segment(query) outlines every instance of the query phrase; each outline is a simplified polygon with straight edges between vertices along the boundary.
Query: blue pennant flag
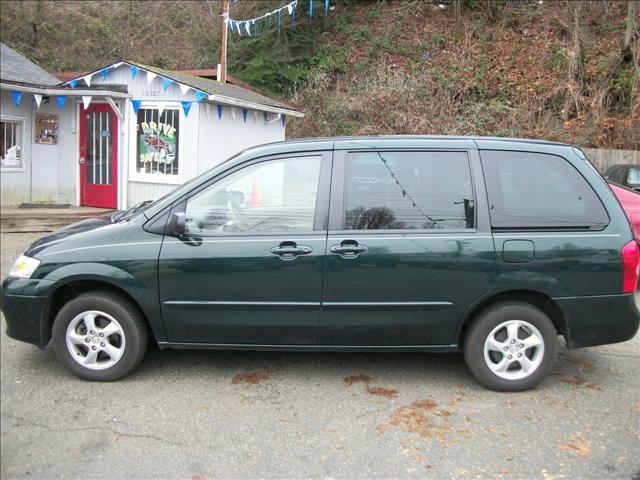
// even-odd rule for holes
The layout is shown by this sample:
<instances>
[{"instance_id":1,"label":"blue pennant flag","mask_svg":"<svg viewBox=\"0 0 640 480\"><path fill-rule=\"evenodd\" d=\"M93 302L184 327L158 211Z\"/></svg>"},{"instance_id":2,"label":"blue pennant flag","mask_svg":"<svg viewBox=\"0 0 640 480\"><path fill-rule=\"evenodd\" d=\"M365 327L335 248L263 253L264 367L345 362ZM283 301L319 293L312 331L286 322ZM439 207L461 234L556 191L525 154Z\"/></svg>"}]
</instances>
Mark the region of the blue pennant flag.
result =
<instances>
[{"instance_id":1,"label":"blue pennant flag","mask_svg":"<svg viewBox=\"0 0 640 480\"><path fill-rule=\"evenodd\" d=\"M269 121L268 120L268 114L267 112L263 112L263 114L265 122Z\"/></svg>"},{"instance_id":2,"label":"blue pennant flag","mask_svg":"<svg viewBox=\"0 0 640 480\"><path fill-rule=\"evenodd\" d=\"M202 102L208 95L205 93L200 91L196 91L196 98L198 102Z\"/></svg>"},{"instance_id":3,"label":"blue pennant flag","mask_svg":"<svg viewBox=\"0 0 640 480\"><path fill-rule=\"evenodd\" d=\"M191 101L181 101L182 106L185 116L189 117L188 116L192 103Z\"/></svg>"},{"instance_id":4,"label":"blue pennant flag","mask_svg":"<svg viewBox=\"0 0 640 480\"><path fill-rule=\"evenodd\" d=\"M244 123L246 123L248 111L247 109L242 109L243 119Z\"/></svg>"},{"instance_id":5,"label":"blue pennant flag","mask_svg":"<svg viewBox=\"0 0 640 480\"><path fill-rule=\"evenodd\" d=\"M163 78L162 82L164 91L167 91L169 87L173 82L173 80L167 78Z\"/></svg>"},{"instance_id":6,"label":"blue pennant flag","mask_svg":"<svg viewBox=\"0 0 640 480\"><path fill-rule=\"evenodd\" d=\"M140 107L141 101L142 100L131 100L132 107L135 113L137 114Z\"/></svg>"},{"instance_id":7,"label":"blue pennant flag","mask_svg":"<svg viewBox=\"0 0 640 480\"><path fill-rule=\"evenodd\" d=\"M325 16L329 15L328 14L329 6L329 0L325 0Z\"/></svg>"},{"instance_id":8,"label":"blue pennant flag","mask_svg":"<svg viewBox=\"0 0 640 480\"><path fill-rule=\"evenodd\" d=\"M313 16L313 0L309 0L309 18L311 19Z\"/></svg>"},{"instance_id":9,"label":"blue pennant flag","mask_svg":"<svg viewBox=\"0 0 640 480\"><path fill-rule=\"evenodd\" d=\"M135 78L139 70L139 68L135 66L130 66L130 70L132 79L136 79Z\"/></svg>"},{"instance_id":10,"label":"blue pennant flag","mask_svg":"<svg viewBox=\"0 0 640 480\"><path fill-rule=\"evenodd\" d=\"M219 120L221 119L223 111L223 106L221 105L217 105L217 112Z\"/></svg>"},{"instance_id":11,"label":"blue pennant flag","mask_svg":"<svg viewBox=\"0 0 640 480\"><path fill-rule=\"evenodd\" d=\"M293 4L292 7L292 15L291 13L292 19L292 23L295 23L296 12L296 8L297 4Z\"/></svg>"},{"instance_id":12,"label":"blue pennant flag","mask_svg":"<svg viewBox=\"0 0 640 480\"><path fill-rule=\"evenodd\" d=\"M57 104L59 108L59 109L63 109L65 104L66 98L66 96L57 96Z\"/></svg>"},{"instance_id":13,"label":"blue pennant flag","mask_svg":"<svg viewBox=\"0 0 640 480\"><path fill-rule=\"evenodd\" d=\"M284 115L283 114L281 118L282 124L282 126L285 127L286 125L286 116Z\"/></svg>"},{"instance_id":14,"label":"blue pennant flag","mask_svg":"<svg viewBox=\"0 0 640 480\"><path fill-rule=\"evenodd\" d=\"M19 106L22 96L22 94L21 92L13 91L12 94L14 102L16 106Z\"/></svg>"},{"instance_id":15,"label":"blue pennant flag","mask_svg":"<svg viewBox=\"0 0 640 480\"><path fill-rule=\"evenodd\" d=\"M281 12L282 11L278 10L278 19L277 23L278 27L277 26L279 33L281 29Z\"/></svg>"},{"instance_id":16,"label":"blue pennant flag","mask_svg":"<svg viewBox=\"0 0 640 480\"><path fill-rule=\"evenodd\" d=\"M70 81L69 84L71 88L75 88L76 87L78 83L78 79L74 79Z\"/></svg>"},{"instance_id":17,"label":"blue pennant flag","mask_svg":"<svg viewBox=\"0 0 640 480\"><path fill-rule=\"evenodd\" d=\"M103 80L105 80L108 74L108 70L107 68L103 68L101 71L101 75Z\"/></svg>"}]
</instances>

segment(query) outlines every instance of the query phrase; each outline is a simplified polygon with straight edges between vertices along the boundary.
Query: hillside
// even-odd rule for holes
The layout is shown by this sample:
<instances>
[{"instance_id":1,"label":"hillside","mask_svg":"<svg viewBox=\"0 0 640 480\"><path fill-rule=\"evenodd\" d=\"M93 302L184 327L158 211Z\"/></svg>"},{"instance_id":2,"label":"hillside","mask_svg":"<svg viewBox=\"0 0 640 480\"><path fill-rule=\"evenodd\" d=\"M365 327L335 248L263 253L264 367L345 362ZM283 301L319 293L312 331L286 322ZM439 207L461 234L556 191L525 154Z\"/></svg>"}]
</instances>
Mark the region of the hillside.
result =
<instances>
[{"instance_id":1,"label":"hillside","mask_svg":"<svg viewBox=\"0 0 640 480\"><path fill-rule=\"evenodd\" d=\"M313 22L308 19L308 2L300 0L300 16L295 25L285 23L280 34L264 27L265 34L252 38L229 35L229 71L238 77L297 104L308 116L289 122L289 137L401 133L494 135L556 139L585 146L640 149L639 38L640 6L632 19L631 52L622 50L627 26L627 2L536 2L453 0L440 4L422 1L335 2L336 8L324 19L323 2L317 1ZM88 69L123 58L167 68L211 67L217 60L221 2L91 2L1 2L1 39L50 70ZM252 18L287 2L232 2L232 18Z\"/></svg>"}]
</instances>

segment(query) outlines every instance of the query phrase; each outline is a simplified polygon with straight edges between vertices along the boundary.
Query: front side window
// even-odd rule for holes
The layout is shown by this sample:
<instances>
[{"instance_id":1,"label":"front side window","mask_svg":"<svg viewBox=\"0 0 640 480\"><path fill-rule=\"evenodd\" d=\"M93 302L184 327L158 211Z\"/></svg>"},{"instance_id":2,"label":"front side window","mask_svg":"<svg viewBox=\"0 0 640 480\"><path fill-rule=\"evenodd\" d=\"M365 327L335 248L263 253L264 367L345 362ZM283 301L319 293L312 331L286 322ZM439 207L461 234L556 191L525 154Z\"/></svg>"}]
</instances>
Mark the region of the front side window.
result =
<instances>
[{"instance_id":1,"label":"front side window","mask_svg":"<svg viewBox=\"0 0 640 480\"><path fill-rule=\"evenodd\" d=\"M589 184L571 164L563 158L555 155L527 152L499 151L481 151L481 157L488 194L492 228L602 228L608 224L608 216L601 202Z\"/></svg>"},{"instance_id":2,"label":"front side window","mask_svg":"<svg viewBox=\"0 0 640 480\"><path fill-rule=\"evenodd\" d=\"M22 145L22 141L24 122L20 120L8 120L3 118L0 124L0 166L4 169L23 169Z\"/></svg>"},{"instance_id":3,"label":"front side window","mask_svg":"<svg viewBox=\"0 0 640 480\"><path fill-rule=\"evenodd\" d=\"M467 154L462 152L353 152L348 155L346 163L344 229L351 230L420 229L465 229L474 228L474 206L471 176Z\"/></svg>"},{"instance_id":4,"label":"front side window","mask_svg":"<svg viewBox=\"0 0 640 480\"><path fill-rule=\"evenodd\" d=\"M136 137L137 142L136 167L136 173L143 174L170 175L177 176L179 172L179 141L180 126L179 121L180 113L177 107L165 108L161 114L159 108L149 107L140 107L137 114Z\"/></svg>"},{"instance_id":5,"label":"front side window","mask_svg":"<svg viewBox=\"0 0 640 480\"><path fill-rule=\"evenodd\" d=\"M187 200L185 211L185 228L187 234L212 234L228 232L236 233L251 232L261 233L291 231L304 232L313 230L316 201L320 175L321 156L310 156L274 160L255 164L233 173L210 186Z\"/></svg>"}]
</instances>

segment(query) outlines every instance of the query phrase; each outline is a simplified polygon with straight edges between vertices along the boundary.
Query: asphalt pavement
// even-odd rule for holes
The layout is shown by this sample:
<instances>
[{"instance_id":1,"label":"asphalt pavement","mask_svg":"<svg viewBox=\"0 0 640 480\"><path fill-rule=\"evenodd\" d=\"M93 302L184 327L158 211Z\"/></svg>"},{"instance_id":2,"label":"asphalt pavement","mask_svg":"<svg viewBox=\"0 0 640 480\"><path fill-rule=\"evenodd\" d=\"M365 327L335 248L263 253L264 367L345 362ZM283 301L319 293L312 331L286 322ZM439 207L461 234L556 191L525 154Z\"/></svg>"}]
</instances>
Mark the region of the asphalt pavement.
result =
<instances>
[{"instance_id":1,"label":"asphalt pavement","mask_svg":"<svg viewBox=\"0 0 640 480\"><path fill-rule=\"evenodd\" d=\"M521 393L495 393L480 386L467 370L460 354L423 354L178 351L151 349L135 373L115 383L89 383L75 378L58 364L50 346L45 351L7 338L3 318L0 342L0 477L4 478L136 478L176 478L197 480L219 478L398 478L617 479L640 480L640 336L621 344L575 350L561 349L552 375L535 390ZM37 234L2 234L2 279L16 256Z\"/></svg>"}]
</instances>

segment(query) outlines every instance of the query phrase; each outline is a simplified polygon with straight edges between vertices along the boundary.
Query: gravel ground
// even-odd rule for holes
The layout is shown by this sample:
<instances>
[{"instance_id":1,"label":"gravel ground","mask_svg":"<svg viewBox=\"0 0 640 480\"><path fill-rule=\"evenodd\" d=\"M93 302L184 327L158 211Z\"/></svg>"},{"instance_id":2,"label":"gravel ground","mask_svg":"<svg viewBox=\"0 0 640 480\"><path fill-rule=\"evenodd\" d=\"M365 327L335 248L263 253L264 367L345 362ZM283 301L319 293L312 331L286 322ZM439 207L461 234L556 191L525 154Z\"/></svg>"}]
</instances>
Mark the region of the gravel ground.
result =
<instances>
[{"instance_id":1,"label":"gravel ground","mask_svg":"<svg viewBox=\"0 0 640 480\"><path fill-rule=\"evenodd\" d=\"M83 383L60 368L50 347L43 351L7 338L2 319L1 354L1 462L1 478L175 478L198 479L225 477L441 478L640 479L640 335L627 343L570 351L562 347L553 374L534 391L515 394L494 393L481 387L469 374L460 355L416 354L283 353L150 350L137 372L114 384ZM2 234L2 278L21 249L39 235Z\"/></svg>"}]
</instances>

